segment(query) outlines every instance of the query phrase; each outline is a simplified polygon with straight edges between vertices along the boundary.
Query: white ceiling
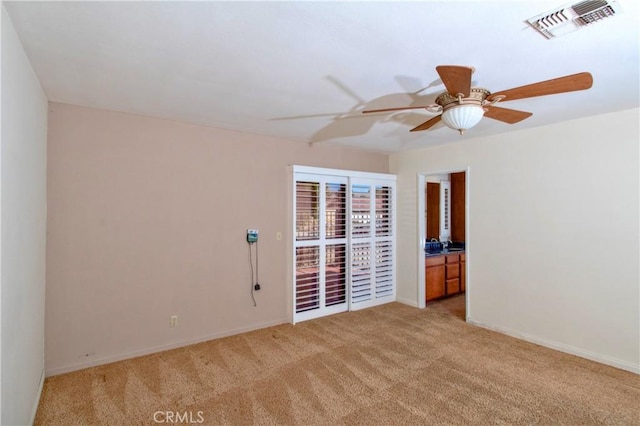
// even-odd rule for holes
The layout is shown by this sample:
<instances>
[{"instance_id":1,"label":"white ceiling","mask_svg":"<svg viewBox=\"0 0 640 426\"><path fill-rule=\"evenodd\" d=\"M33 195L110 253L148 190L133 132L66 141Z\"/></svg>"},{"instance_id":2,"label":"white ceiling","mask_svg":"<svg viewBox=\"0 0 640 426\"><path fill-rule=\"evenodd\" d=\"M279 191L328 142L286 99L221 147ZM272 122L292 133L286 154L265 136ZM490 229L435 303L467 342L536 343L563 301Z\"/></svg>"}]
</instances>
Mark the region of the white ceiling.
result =
<instances>
[{"instance_id":1,"label":"white ceiling","mask_svg":"<svg viewBox=\"0 0 640 426\"><path fill-rule=\"evenodd\" d=\"M3 2L50 101L122 111L314 143L339 144L388 152L412 149L472 137L490 135L639 106L639 17L637 0L618 0L622 14L549 41L523 22L566 2L562 0L537 1L301 2ZM409 133L409 129L434 116L421 110L381 114L363 115L362 109L430 104L444 88L434 68L441 64L468 65L476 68L472 83L493 92L583 71L593 73L594 83L590 90L509 102L505 107L533 112L533 117L512 126L488 118L462 136L440 124L428 131Z\"/></svg>"}]
</instances>

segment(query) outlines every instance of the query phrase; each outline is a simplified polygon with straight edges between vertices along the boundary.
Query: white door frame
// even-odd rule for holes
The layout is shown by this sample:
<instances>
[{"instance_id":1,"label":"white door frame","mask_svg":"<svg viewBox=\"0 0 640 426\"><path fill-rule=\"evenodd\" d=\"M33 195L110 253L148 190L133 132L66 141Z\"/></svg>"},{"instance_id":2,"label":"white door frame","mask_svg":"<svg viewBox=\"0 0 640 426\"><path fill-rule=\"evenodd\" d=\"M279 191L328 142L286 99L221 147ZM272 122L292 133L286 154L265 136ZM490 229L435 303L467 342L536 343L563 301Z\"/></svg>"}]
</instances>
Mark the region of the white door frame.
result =
<instances>
[{"instance_id":1,"label":"white door frame","mask_svg":"<svg viewBox=\"0 0 640 426\"><path fill-rule=\"evenodd\" d=\"M417 214L418 222L417 231L418 279L418 307L422 309L426 307L425 273L425 255L424 248L426 243L425 212L425 197L426 177L432 175L440 175L461 172L465 172L465 280L465 306L466 304L465 320L469 322L471 309L470 296L469 290L471 281L469 272L471 259L469 254L471 245L470 220L469 214L470 208L470 191L471 173L470 166L458 167L442 170L433 170L417 173Z\"/></svg>"}]
</instances>

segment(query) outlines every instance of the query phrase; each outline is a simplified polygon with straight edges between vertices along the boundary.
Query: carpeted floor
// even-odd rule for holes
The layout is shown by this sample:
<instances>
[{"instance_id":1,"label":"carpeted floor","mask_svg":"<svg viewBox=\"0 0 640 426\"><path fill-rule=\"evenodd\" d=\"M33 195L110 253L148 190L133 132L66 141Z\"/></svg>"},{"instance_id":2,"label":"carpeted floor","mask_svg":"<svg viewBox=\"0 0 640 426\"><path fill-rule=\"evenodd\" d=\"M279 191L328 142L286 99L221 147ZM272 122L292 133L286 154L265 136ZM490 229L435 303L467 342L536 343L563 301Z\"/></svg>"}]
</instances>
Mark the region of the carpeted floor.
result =
<instances>
[{"instance_id":1,"label":"carpeted floor","mask_svg":"<svg viewBox=\"0 0 640 426\"><path fill-rule=\"evenodd\" d=\"M460 300L451 299L420 310L396 303L365 310L336 315L295 325L283 325L49 378L45 382L36 420L36 425L123 425L169 423L220 425L333 425L337 424L406 425L414 424L479 425L497 424L506 425L640 425L640 379L638 375L558 352L466 324L460 311Z\"/></svg>"}]
</instances>

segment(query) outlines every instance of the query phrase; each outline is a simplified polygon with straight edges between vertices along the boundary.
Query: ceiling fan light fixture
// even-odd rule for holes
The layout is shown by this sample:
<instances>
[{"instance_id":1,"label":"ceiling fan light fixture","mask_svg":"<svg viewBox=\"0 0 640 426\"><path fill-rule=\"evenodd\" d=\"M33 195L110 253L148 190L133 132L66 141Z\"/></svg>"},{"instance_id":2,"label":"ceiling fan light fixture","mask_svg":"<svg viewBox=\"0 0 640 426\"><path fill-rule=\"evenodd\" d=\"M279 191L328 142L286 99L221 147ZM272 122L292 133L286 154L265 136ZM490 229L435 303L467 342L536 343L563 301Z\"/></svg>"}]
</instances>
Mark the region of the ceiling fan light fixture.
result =
<instances>
[{"instance_id":1,"label":"ceiling fan light fixture","mask_svg":"<svg viewBox=\"0 0 640 426\"><path fill-rule=\"evenodd\" d=\"M469 96L464 98L462 94L454 96L446 92L439 95L436 99L436 103L442 106L443 110L441 118L445 125L450 128L456 130L461 134L466 130L471 128L478 124L482 118L485 111L483 106L490 92L485 89L479 88L471 88Z\"/></svg>"},{"instance_id":2,"label":"ceiling fan light fixture","mask_svg":"<svg viewBox=\"0 0 640 426\"><path fill-rule=\"evenodd\" d=\"M480 122L485 112L482 106L474 104L463 104L454 106L446 108L442 114L442 121L450 128L459 131L462 135L465 130L472 128Z\"/></svg>"}]
</instances>

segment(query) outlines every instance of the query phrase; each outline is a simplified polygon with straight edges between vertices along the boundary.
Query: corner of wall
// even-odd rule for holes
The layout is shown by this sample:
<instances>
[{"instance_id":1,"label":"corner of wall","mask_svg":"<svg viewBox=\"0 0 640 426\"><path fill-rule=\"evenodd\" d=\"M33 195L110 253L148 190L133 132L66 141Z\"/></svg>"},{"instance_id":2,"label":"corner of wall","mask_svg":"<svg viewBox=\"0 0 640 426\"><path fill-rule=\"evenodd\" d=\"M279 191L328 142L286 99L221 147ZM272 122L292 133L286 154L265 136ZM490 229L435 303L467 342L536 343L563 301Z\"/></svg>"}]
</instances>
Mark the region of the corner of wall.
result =
<instances>
[{"instance_id":1,"label":"corner of wall","mask_svg":"<svg viewBox=\"0 0 640 426\"><path fill-rule=\"evenodd\" d=\"M47 98L23 48L4 4L1 6L1 55L2 105L0 110L2 125L0 168L0 212L2 232L0 256L0 315L3 332L0 336L0 399L1 403L0 424L25 424L33 422L39 401L44 379L44 304L45 282L46 207Z\"/></svg>"}]
</instances>

